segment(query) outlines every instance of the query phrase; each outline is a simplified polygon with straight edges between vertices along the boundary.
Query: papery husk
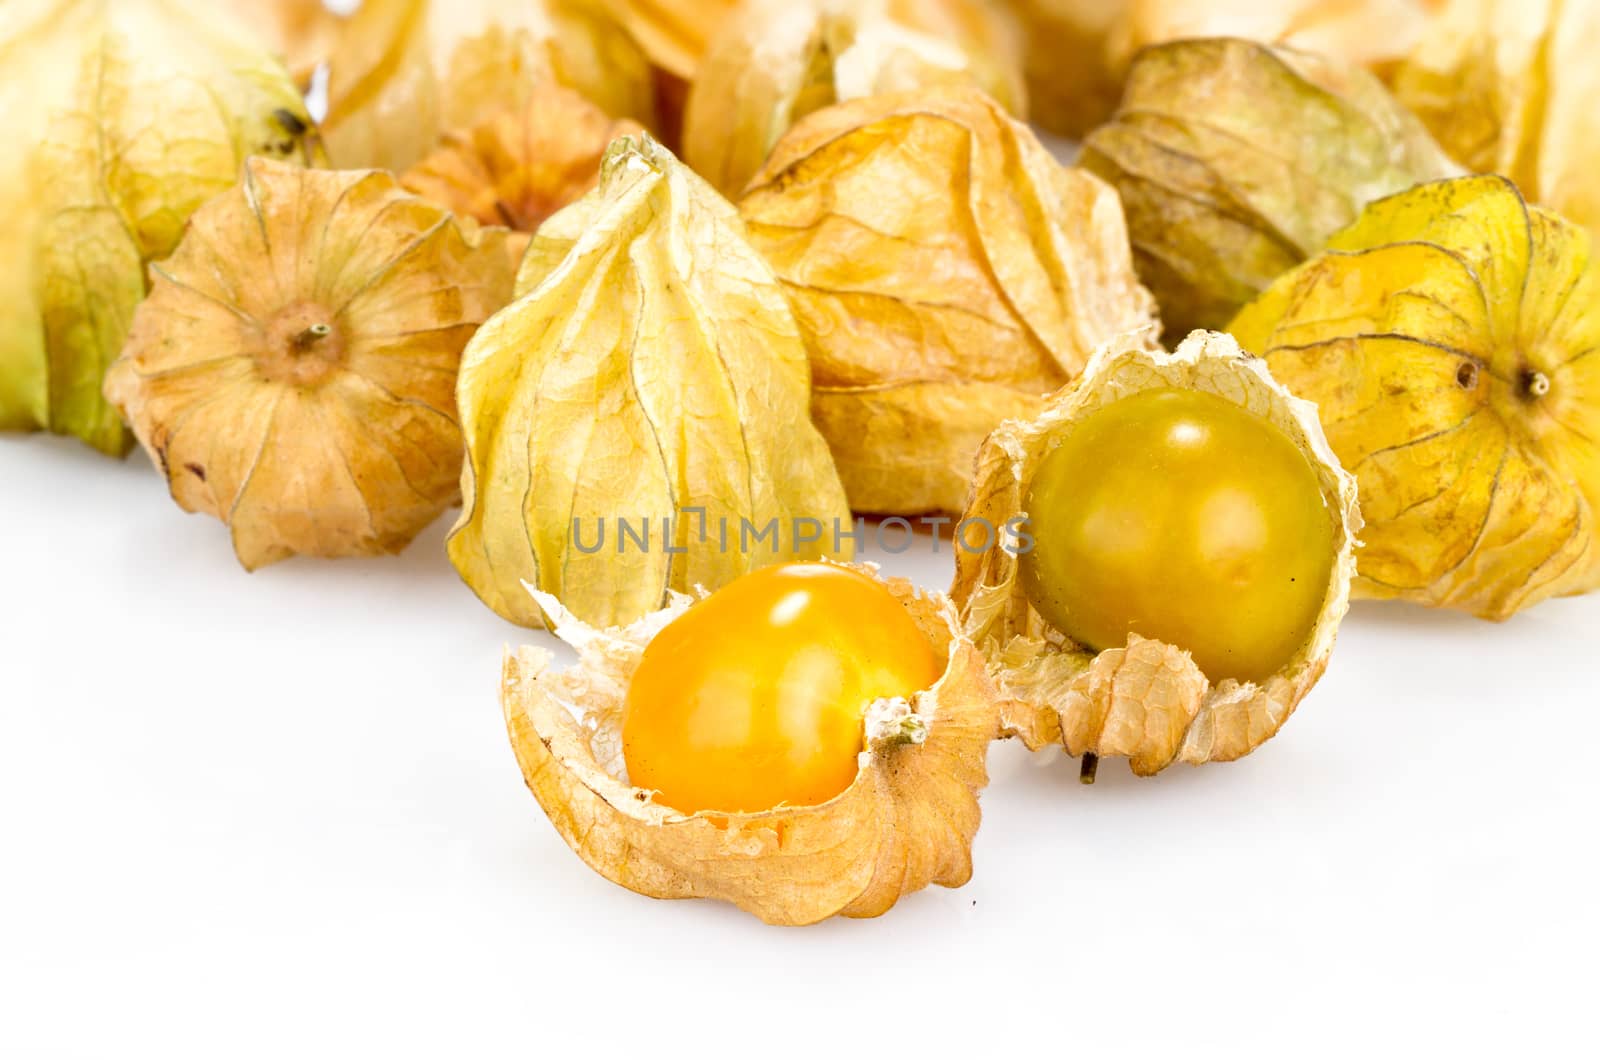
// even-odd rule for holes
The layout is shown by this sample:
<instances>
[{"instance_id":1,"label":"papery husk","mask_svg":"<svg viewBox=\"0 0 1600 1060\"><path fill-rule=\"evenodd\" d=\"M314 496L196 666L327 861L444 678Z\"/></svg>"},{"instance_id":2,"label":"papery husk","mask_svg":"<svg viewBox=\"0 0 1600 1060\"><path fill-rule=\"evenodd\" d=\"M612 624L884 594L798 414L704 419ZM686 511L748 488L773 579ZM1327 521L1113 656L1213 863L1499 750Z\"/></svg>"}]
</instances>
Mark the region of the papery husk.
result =
<instances>
[{"instance_id":1,"label":"papery husk","mask_svg":"<svg viewBox=\"0 0 1600 1060\"><path fill-rule=\"evenodd\" d=\"M1332 565L1326 599L1308 640L1281 670L1263 683L1210 682L1182 647L1132 634L1126 646L1095 653L1056 631L1030 604L1020 580L1016 548L956 549L957 568L951 594L967 633L984 653L1001 694L1004 728L1034 750L1059 740L1071 755L1126 756L1135 775L1150 776L1179 761L1194 765L1239 759L1275 735L1322 675L1347 608L1360 521L1355 480L1341 468L1318 423L1314 406L1293 397L1227 335L1196 331L1172 353L1113 347L1098 355L1075 385L1054 395L1043 412L1032 420L1006 422L985 442L979 456L972 500L963 517L1001 527L1026 516L1023 501L1039 463L1077 420L1120 399L1152 388L1185 387L1213 394L1244 407L1285 432L1313 463L1334 527L1338 557Z\"/></svg>"},{"instance_id":2,"label":"papery husk","mask_svg":"<svg viewBox=\"0 0 1600 1060\"><path fill-rule=\"evenodd\" d=\"M374 167L402 173L434 150L444 133L475 127L500 113L528 106L550 79L581 93L610 115L649 124L655 117L654 88L648 61L625 31L592 4L573 0L366 0L344 25L330 60L328 113L324 128L332 161L344 167Z\"/></svg>"},{"instance_id":3,"label":"papery husk","mask_svg":"<svg viewBox=\"0 0 1600 1060\"><path fill-rule=\"evenodd\" d=\"M1600 165L1600 91L1600 2L1589 0L1453 0L1403 66L1396 80L1396 93L1430 127L1443 145L1472 170L1509 176L1528 198L1600 233L1600 182L1594 177Z\"/></svg>"},{"instance_id":4,"label":"papery husk","mask_svg":"<svg viewBox=\"0 0 1600 1060\"><path fill-rule=\"evenodd\" d=\"M1600 549L1595 540L1595 513L1600 494L1600 286L1588 232L1524 201L1512 184L1500 177L1475 177L1429 184L1371 205L1357 223L1332 239L1328 251L1275 282L1230 328L1244 347L1265 356L1275 376L1295 393L1317 403L1335 450L1359 480L1367 525L1356 592L1363 597L1398 598L1500 620L1547 597L1590 590L1600 584Z\"/></svg>"},{"instance_id":5,"label":"papery husk","mask_svg":"<svg viewBox=\"0 0 1600 1060\"><path fill-rule=\"evenodd\" d=\"M283 62L300 86L309 86L317 67L325 60L333 45L340 19L322 0L227 0L226 6L238 15Z\"/></svg>"},{"instance_id":6,"label":"papery husk","mask_svg":"<svg viewBox=\"0 0 1600 1060\"><path fill-rule=\"evenodd\" d=\"M484 326L464 355L458 395L469 458L464 477L465 510L449 541L450 556L464 579L497 613L526 626L543 622L523 583L553 594L575 616L597 626L623 625L664 606L672 590L713 589L768 563L849 553L834 535L851 524L845 498L824 442L806 418L810 375L796 325L775 278L747 242L733 206L652 139L619 139L606 154L597 190L546 221L529 247L517 281L519 300ZM621 520L645 520L655 546L623 545ZM775 520L779 527L769 546L744 534L746 521L758 533ZM821 540L806 543L796 520L815 520ZM609 530L605 545L591 553L576 545Z\"/></svg>"},{"instance_id":7,"label":"papery husk","mask_svg":"<svg viewBox=\"0 0 1600 1060\"><path fill-rule=\"evenodd\" d=\"M1353 221L1368 202L1424 182L1462 174L1417 120L1397 102L1377 79L1358 67L1316 55L1237 39L1182 40L1145 50L1134 64L1117 115L1087 138L1080 163L1115 185L1125 206L1138 274L1158 299L1169 335L1178 338L1197 328L1221 328L1274 279L1322 248L1330 236Z\"/></svg>"},{"instance_id":8,"label":"papery husk","mask_svg":"<svg viewBox=\"0 0 1600 1060\"><path fill-rule=\"evenodd\" d=\"M547 218L590 191L598 183L600 162L607 147L618 137L643 133L643 129L633 121L613 119L583 96L554 82L545 83L522 108L502 111L470 129L447 133L435 151L401 176L401 185L462 217L470 217L482 224L508 227L514 234L509 243L518 260L531 235Z\"/></svg>"},{"instance_id":9,"label":"papery husk","mask_svg":"<svg viewBox=\"0 0 1600 1060\"><path fill-rule=\"evenodd\" d=\"M792 927L835 916L872 917L886 912L901 897L932 884L960 887L971 878L971 844L980 822L979 791L987 784L986 751L997 730L998 712L982 657L958 629L949 601L897 579L883 580L948 661L938 682L909 700L878 701L867 708L858 775L844 792L825 803L752 813L699 812L689 817L653 800L652 792L629 785L620 747L625 690L653 634L692 605L683 597L626 629L595 630L574 619L549 597L540 602L553 616L555 633L580 653L575 667L552 673L550 652L529 646L505 655L501 697L512 745L527 784L564 840L595 871L623 887L654 898L711 898L729 902L769 923Z\"/></svg>"},{"instance_id":10,"label":"papery husk","mask_svg":"<svg viewBox=\"0 0 1600 1060\"><path fill-rule=\"evenodd\" d=\"M476 327L510 297L513 263L505 252L503 229L481 230L400 189L388 173L302 170L253 158L241 186L200 208L173 257L152 269L153 290L135 317L127 346L106 377L106 397L121 408L183 509L215 516L228 525L239 561L249 570L295 555L339 557L397 552L456 500L463 447L453 399L459 353Z\"/></svg>"},{"instance_id":11,"label":"papery husk","mask_svg":"<svg viewBox=\"0 0 1600 1060\"><path fill-rule=\"evenodd\" d=\"M1005 418L1031 415L1046 396L1078 374L1096 348L1115 340L1155 347L1155 302L1134 275L1121 206L1114 191L1092 174L1059 165L1030 133L981 92L953 85L848 102L813 113L786 134L740 204L753 242L783 282L804 335L815 378L813 414L831 447L855 509L896 515L962 509L975 453L984 436Z\"/></svg>"},{"instance_id":12,"label":"papery husk","mask_svg":"<svg viewBox=\"0 0 1600 1060\"><path fill-rule=\"evenodd\" d=\"M892 4L889 0L753 0L712 41L690 87L684 129L684 160L725 194L738 194L765 162L777 140L801 117L839 101L963 80L989 92L1014 115L1025 115L1026 101L1019 58L1001 28L966 35L942 2ZM896 17L898 5L907 21Z\"/></svg>"},{"instance_id":13,"label":"papery husk","mask_svg":"<svg viewBox=\"0 0 1600 1060\"><path fill-rule=\"evenodd\" d=\"M172 252L193 209L236 182L246 155L311 160L316 154L312 124L296 87L280 65L228 15L182 0L6 0L0 18L0 110L5 116L8 144L0 160L0 334L0 430L48 430L71 435L112 456L126 453L131 441L116 411L100 397L103 373L122 346L134 309L146 292L145 266Z\"/></svg>"}]
</instances>

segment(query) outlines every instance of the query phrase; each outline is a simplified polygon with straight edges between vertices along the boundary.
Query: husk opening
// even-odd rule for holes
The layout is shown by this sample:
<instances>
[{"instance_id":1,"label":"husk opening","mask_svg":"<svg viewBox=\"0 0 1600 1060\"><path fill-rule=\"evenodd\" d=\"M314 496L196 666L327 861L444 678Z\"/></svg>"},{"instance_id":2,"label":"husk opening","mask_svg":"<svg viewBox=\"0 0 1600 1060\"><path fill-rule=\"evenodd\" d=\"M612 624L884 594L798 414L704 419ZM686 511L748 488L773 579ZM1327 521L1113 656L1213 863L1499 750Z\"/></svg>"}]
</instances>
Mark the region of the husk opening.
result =
<instances>
[{"instance_id":1,"label":"husk opening","mask_svg":"<svg viewBox=\"0 0 1600 1060\"><path fill-rule=\"evenodd\" d=\"M863 722L868 734L856 778L844 792L824 804L748 814L679 814L628 783L621 757L621 713L629 678L653 635L693 604L686 596L624 629L594 630L569 615L552 596L537 594L556 634L578 651L578 663L562 673L551 672L551 654L535 647L506 653L501 698L512 746L530 789L567 844L594 870L621 886L654 898L711 898L726 901L775 925L804 925L834 916L873 917L887 911L900 897L932 884L961 887L971 876L971 844L980 820L978 792L987 782L985 755L998 723L998 710L980 653L963 635L948 601L896 578L884 581L949 661L939 681L910 700L874 703Z\"/></svg>"},{"instance_id":2,"label":"husk opening","mask_svg":"<svg viewBox=\"0 0 1600 1060\"><path fill-rule=\"evenodd\" d=\"M979 456L973 494L964 516L1000 527L1021 514L1028 483L1053 442L1080 417L1124 397L1155 387L1186 386L1231 400L1284 430L1312 459L1335 527L1338 552L1322 611L1305 645L1279 673L1260 685L1229 679L1213 685L1180 647L1133 635L1125 647L1095 653L1075 644L1054 629L1032 608L1019 581L1017 556L1004 548L958 552L952 595L968 634L986 655L1001 694L1004 729L1034 750L1059 740L1071 755L1125 756L1137 775L1153 775L1177 761L1192 764L1240 759L1276 733L1323 673L1347 607L1360 521L1354 479L1341 469L1309 404L1293 397L1273 380L1262 362L1246 356L1226 334L1195 332L1174 352L1107 349L1097 356L1076 384L1054 395L1043 412L1031 421L1007 421L985 442Z\"/></svg>"}]
</instances>

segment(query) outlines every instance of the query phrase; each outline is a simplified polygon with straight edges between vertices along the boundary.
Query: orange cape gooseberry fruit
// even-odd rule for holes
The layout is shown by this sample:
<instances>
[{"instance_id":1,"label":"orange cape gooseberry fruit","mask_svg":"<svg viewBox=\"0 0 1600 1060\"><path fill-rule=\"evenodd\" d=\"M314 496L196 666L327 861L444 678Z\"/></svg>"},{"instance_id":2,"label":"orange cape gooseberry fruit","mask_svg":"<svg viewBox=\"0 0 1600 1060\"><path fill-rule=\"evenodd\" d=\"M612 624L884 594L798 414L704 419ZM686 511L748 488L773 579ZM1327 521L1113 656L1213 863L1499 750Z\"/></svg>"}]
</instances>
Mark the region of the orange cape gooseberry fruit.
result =
<instances>
[{"instance_id":1,"label":"orange cape gooseberry fruit","mask_svg":"<svg viewBox=\"0 0 1600 1060\"><path fill-rule=\"evenodd\" d=\"M931 884L959 887L971 877L971 843L979 823L978 792L987 782L985 751L998 730L998 707L981 655L963 634L947 599L861 568L838 568L838 575L759 571L697 603L676 594L668 607L624 628L594 629L573 618L551 595L534 593L557 635L579 652L576 666L554 673L549 652L528 646L506 657L501 693L511 741L529 787L563 838L594 870L621 886L657 898L705 897L728 901L773 924L799 925L835 916L877 916L906 894ZM732 764L732 777L695 779L690 755ZM667 788L689 802L771 806L751 811L670 806ZM761 769L817 782L810 787L780 788L757 778ZM691 749L688 737L710 733L721 746ZM739 754L772 755L769 761L739 762ZM661 753L685 757L665 764L648 760ZM641 787L635 769L665 790Z\"/></svg>"}]
</instances>

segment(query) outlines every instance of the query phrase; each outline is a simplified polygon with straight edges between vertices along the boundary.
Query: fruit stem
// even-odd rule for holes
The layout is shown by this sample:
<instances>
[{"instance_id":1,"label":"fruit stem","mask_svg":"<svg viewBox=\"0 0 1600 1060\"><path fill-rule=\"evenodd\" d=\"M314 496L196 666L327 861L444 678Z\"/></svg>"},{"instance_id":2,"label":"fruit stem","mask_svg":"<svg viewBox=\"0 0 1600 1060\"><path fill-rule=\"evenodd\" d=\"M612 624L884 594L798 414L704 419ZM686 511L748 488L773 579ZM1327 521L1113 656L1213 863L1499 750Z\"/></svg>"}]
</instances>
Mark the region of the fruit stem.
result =
<instances>
[{"instance_id":1,"label":"fruit stem","mask_svg":"<svg viewBox=\"0 0 1600 1060\"><path fill-rule=\"evenodd\" d=\"M1093 785L1096 779L1099 761L1098 754L1087 752L1081 757L1079 782L1085 785Z\"/></svg>"},{"instance_id":2,"label":"fruit stem","mask_svg":"<svg viewBox=\"0 0 1600 1060\"><path fill-rule=\"evenodd\" d=\"M1528 394L1536 398L1547 396L1550 391L1551 387L1549 378L1542 372L1535 370L1527 373L1525 380L1525 384Z\"/></svg>"},{"instance_id":3,"label":"fruit stem","mask_svg":"<svg viewBox=\"0 0 1600 1060\"><path fill-rule=\"evenodd\" d=\"M310 326L300 333L291 341L295 352L301 354L308 352L314 345L330 336L333 330L331 326L325 323L318 323Z\"/></svg>"}]
</instances>

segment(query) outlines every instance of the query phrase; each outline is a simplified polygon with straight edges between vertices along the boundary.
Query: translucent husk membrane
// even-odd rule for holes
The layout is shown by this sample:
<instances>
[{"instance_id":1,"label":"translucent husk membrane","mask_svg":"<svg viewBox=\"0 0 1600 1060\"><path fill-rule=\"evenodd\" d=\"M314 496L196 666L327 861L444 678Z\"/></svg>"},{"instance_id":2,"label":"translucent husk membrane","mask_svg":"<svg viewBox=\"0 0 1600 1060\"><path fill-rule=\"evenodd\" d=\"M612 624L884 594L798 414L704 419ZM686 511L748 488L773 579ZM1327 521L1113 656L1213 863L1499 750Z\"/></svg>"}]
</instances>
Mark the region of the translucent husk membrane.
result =
<instances>
[{"instance_id":1,"label":"translucent husk membrane","mask_svg":"<svg viewBox=\"0 0 1600 1060\"><path fill-rule=\"evenodd\" d=\"M1155 303L1134 274L1121 205L1108 185L1085 171L1062 166L992 99L969 87L941 85L914 92L871 97L818 110L789 130L739 205L754 244L781 281L803 333L814 374L813 416L832 450L854 509L889 514L959 511L966 498L974 454L985 436L1003 420L1036 414L1045 396L1077 375L1097 347L1110 342L1156 345Z\"/></svg>"},{"instance_id":2,"label":"translucent husk membrane","mask_svg":"<svg viewBox=\"0 0 1600 1060\"><path fill-rule=\"evenodd\" d=\"M1087 137L1080 163L1112 183L1123 199L1140 279L1156 294L1169 335L1177 339L1197 328L1223 328L1243 306L1280 275L1321 249L1333 234L1353 221L1369 202L1425 181L1458 175L1462 172L1374 76L1353 65L1309 53L1237 39L1198 39L1149 47L1134 61L1117 114Z\"/></svg>"},{"instance_id":3,"label":"translucent husk membrane","mask_svg":"<svg viewBox=\"0 0 1600 1060\"><path fill-rule=\"evenodd\" d=\"M578 651L577 664L562 672L551 671L551 653L531 646L506 654L501 693L511 742L530 789L564 840L597 872L619 885L654 898L711 898L727 901L773 924L803 925L835 915L867 917L883 914L902 896L932 884L961 887L971 876L971 845L980 821L978 793L987 782L985 755L998 723L998 711L982 657L963 635L948 601L895 578L884 581L948 661L937 683L908 700L886 700L867 705L858 775L847 790L824 804L751 813L701 812L688 817L654 801L651 792L630 786L621 752L622 707L630 678L652 636L693 604L677 595L666 608L622 629L596 630L574 619L551 597L540 595L539 606L552 615L555 634Z\"/></svg>"},{"instance_id":4,"label":"translucent husk membrane","mask_svg":"<svg viewBox=\"0 0 1600 1060\"><path fill-rule=\"evenodd\" d=\"M1356 589L1360 595L1457 609L1498 620L1549 597L1588 591L1600 586L1600 543L1596 539L1596 512L1600 502L1600 275L1588 231L1526 202L1511 182L1499 177L1470 177L1423 185L1371 205L1357 222L1331 239L1328 251L1281 277L1229 326L1244 347L1264 357L1279 382L1317 405L1335 451L1359 480L1366 528Z\"/></svg>"},{"instance_id":5,"label":"translucent husk membrane","mask_svg":"<svg viewBox=\"0 0 1600 1060\"><path fill-rule=\"evenodd\" d=\"M5 0L0 13L0 113L5 114L7 146L0 156L0 406L0 430L46 430L74 436L109 455L123 455L132 442L119 416L100 394L104 372L123 345L135 308L146 294L146 267L172 253L193 210L238 181L245 157L252 155L307 161L317 158L315 134L298 90L280 64L233 17L193 0Z\"/></svg>"},{"instance_id":6,"label":"translucent husk membrane","mask_svg":"<svg viewBox=\"0 0 1600 1060\"><path fill-rule=\"evenodd\" d=\"M1276 734L1322 675L1347 606L1360 521L1354 479L1343 471L1325 439L1313 406L1295 398L1273 380L1263 362L1247 357L1226 334L1195 332L1174 353L1111 348L1097 356L1077 383L1053 396L1042 413L1030 420L1006 422L989 437L979 455L973 496L963 517L1000 527L1024 513L1023 499L1039 463L1076 420L1120 399L1148 389L1184 386L1220 396L1253 412L1285 432L1312 459L1336 533L1337 561L1333 564L1325 604L1305 644L1279 672L1264 682L1209 681L1181 647L1133 635L1126 646L1094 653L1051 627L1030 604L1021 584L1015 549L959 550L952 595L968 634L985 654L1001 695L1004 728L1034 749L1059 741L1071 755L1127 757L1135 774L1152 775L1179 761L1191 764L1239 759Z\"/></svg>"},{"instance_id":7,"label":"translucent husk membrane","mask_svg":"<svg viewBox=\"0 0 1600 1060\"><path fill-rule=\"evenodd\" d=\"M834 532L851 526L844 493L825 444L806 416L811 380L797 325L775 277L749 244L733 206L653 139L620 139L608 150L597 189L545 222L528 248L517 283L518 299L480 330L464 354L458 396L469 456L462 483L466 506L447 546L457 570L486 603L512 621L536 627L544 618L522 586L530 584L556 596L573 615L598 626L623 625L664 606L670 591L719 587L758 565L850 553Z\"/></svg>"},{"instance_id":8,"label":"translucent husk membrane","mask_svg":"<svg viewBox=\"0 0 1600 1060\"><path fill-rule=\"evenodd\" d=\"M332 557L396 552L458 499L462 449L453 390L461 350L477 326L510 297L513 266L502 229L479 229L400 189L388 173L303 170L254 158L241 185L198 210L174 256L152 269L153 291L136 314L127 346L106 377L106 397L123 412L185 510L213 515L227 524L240 562L250 570L298 554Z\"/></svg>"}]
</instances>

